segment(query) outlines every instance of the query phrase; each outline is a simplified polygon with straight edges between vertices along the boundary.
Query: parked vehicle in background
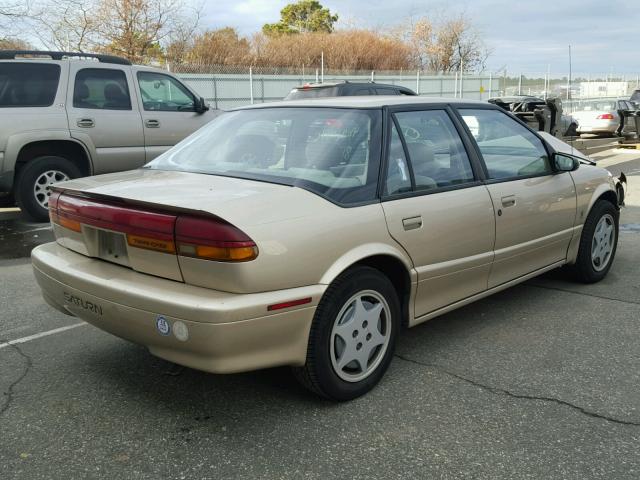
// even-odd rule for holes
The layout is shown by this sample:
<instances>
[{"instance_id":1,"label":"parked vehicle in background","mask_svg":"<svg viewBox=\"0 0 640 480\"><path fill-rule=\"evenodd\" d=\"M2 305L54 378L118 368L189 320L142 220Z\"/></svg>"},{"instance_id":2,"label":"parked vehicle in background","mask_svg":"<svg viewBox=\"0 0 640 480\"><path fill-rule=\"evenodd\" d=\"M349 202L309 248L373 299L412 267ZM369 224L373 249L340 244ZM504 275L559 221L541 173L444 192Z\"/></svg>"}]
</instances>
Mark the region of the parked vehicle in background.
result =
<instances>
[{"instance_id":1,"label":"parked vehicle in background","mask_svg":"<svg viewBox=\"0 0 640 480\"><path fill-rule=\"evenodd\" d=\"M293 89L283 100L292 100L344 96L392 95L404 95L413 96L418 95L412 90L405 87L395 85L381 84L373 82L355 82L346 81L337 83L327 83L307 84Z\"/></svg>"},{"instance_id":2,"label":"parked vehicle in background","mask_svg":"<svg viewBox=\"0 0 640 480\"><path fill-rule=\"evenodd\" d=\"M636 89L632 94L629 100L633 105L635 109L640 109L640 89Z\"/></svg>"},{"instance_id":3,"label":"parked vehicle in background","mask_svg":"<svg viewBox=\"0 0 640 480\"><path fill-rule=\"evenodd\" d=\"M577 135L578 120L573 116L564 114L561 99L558 97L550 97L546 99L528 95L515 95L493 98L489 99L489 102L495 104L512 113L526 123L535 130L547 132L554 136L560 137L573 136Z\"/></svg>"},{"instance_id":4,"label":"parked vehicle in background","mask_svg":"<svg viewBox=\"0 0 640 480\"><path fill-rule=\"evenodd\" d=\"M597 100L585 102L575 108L578 109L572 113L573 117L579 120L578 133L581 134L620 135L632 133L636 131L634 121L621 116L621 112L632 111L636 110L633 104L627 99L618 99L614 100Z\"/></svg>"},{"instance_id":5,"label":"parked vehicle in background","mask_svg":"<svg viewBox=\"0 0 640 480\"><path fill-rule=\"evenodd\" d=\"M151 160L217 116L218 111L210 111L204 100L170 73L152 68L132 65L128 60L112 56L55 52L25 51L0 51L0 191L11 194L24 213L35 220L44 221L48 218L48 201L51 185L59 181L95 174L135 169Z\"/></svg>"},{"instance_id":6,"label":"parked vehicle in background","mask_svg":"<svg viewBox=\"0 0 640 480\"><path fill-rule=\"evenodd\" d=\"M504 110L484 102L395 96L391 97L343 97L257 105L227 113L139 170L69 181L55 186L50 207L56 242L39 246L31 252L35 275L47 302L62 312L76 316L115 335L147 346L152 354L183 365L219 374L290 365L303 385L322 396L342 402L364 394L376 385L392 360L396 340L402 327L415 325L560 266L569 264L580 282L603 280L612 264L618 239L619 197L616 181L609 172L556 149ZM477 125L473 133L465 125Z\"/></svg>"}]
</instances>

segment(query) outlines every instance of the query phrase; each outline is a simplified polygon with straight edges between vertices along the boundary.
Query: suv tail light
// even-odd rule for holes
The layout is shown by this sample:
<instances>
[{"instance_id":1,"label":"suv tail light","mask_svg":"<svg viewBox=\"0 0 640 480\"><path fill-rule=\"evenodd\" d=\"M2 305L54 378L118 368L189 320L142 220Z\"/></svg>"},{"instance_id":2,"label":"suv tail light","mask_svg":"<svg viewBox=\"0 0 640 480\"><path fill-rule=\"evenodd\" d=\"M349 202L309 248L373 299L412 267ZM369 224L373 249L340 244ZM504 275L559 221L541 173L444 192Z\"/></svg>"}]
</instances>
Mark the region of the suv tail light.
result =
<instances>
[{"instance_id":1,"label":"suv tail light","mask_svg":"<svg viewBox=\"0 0 640 480\"><path fill-rule=\"evenodd\" d=\"M133 247L210 260L230 262L241 262L255 259L259 253L254 241L238 228L217 217L199 217L123 206L113 203L103 202L67 195L54 191L49 198L49 208L51 221L60 226L81 233L83 225L124 233L129 246Z\"/></svg>"},{"instance_id":2,"label":"suv tail light","mask_svg":"<svg viewBox=\"0 0 640 480\"><path fill-rule=\"evenodd\" d=\"M610 120L614 119L614 118L613 114L609 113L604 113L606 114L601 114L596 117L598 119L605 119Z\"/></svg>"}]
</instances>

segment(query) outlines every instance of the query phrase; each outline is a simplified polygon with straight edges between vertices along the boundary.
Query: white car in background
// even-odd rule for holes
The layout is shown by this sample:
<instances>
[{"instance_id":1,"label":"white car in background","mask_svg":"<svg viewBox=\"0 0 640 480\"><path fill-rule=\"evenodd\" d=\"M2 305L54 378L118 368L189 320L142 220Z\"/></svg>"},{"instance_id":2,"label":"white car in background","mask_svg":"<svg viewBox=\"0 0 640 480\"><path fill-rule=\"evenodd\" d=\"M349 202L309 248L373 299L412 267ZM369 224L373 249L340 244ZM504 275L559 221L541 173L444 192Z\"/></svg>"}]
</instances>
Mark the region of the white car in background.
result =
<instances>
[{"instance_id":1,"label":"white car in background","mask_svg":"<svg viewBox=\"0 0 640 480\"><path fill-rule=\"evenodd\" d=\"M615 135L620 125L621 121L619 111L624 110L636 110L629 100L622 99L616 100L606 100L592 101L579 106L577 111L571 114L578 122L577 132L580 134L598 134ZM635 127L633 122L626 121L621 133L623 134L635 131Z\"/></svg>"}]
</instances>

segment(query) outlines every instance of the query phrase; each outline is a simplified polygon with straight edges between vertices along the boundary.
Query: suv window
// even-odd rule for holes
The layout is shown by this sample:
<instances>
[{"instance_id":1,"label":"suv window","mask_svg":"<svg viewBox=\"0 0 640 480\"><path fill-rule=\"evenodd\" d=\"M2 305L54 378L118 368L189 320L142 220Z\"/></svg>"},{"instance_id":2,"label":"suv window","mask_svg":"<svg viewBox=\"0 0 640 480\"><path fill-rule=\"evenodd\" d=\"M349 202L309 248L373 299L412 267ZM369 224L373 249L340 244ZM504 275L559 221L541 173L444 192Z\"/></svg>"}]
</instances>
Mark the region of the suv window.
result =
<instances>
[{"instance_id":1,"label":"suv window","mask_svg":"<svg viewBox=\"0 0 640 480\"><path fill-rule=\"evenodd\" d=\"M152 72L138 72L137 76L144 109L148 111L184 111L191 112L195 110L195 100L193 94L183 85L171 76Z\"/></svg>"},{"instance_id":2,"label":"suv window","mask_svg":"<svg viewBox=\"0 0 640 480\"><path fill-rule=\"evenodd\" d=\"M2 62L0 66L0 107L47 107L53 104L57 90L60 74L60 66L53 64L9 63Z\"/></svg>"},{"instance_id":3,"label":"suv window","mask_svg":"<svg viewBox=\"0 0 640 480\"><path fill-rule=\"evenodd\" d=\"M398 93L395 89L389 88L378 88L380 87L374 89L377 95L397 95Z\"/></svg>"},{"instance_id":4,"label":"suv window","mask_svg":"<svg viewBox=\"0 0 640 480\"><path fill-rule=\"evenodd\" d=\"M488 171L489 179L505 179L536 175L550 174L552 171L547 152L541 140L530 131L508 115L497 110L473 109L461 109L460 113L471 132L481 152Z\"/></svg>"},{"instance_id":5,"label":"suv window","mask_svg":"<svg viewBox=\"0 0 640 480\"><path fill-rule=\"evenodd\" d=\"M132 110L129 90L125 73L120 70L109 69L91 68L79 70L76 75L74 87L73 104L74 108L115 110Z\"/></svg>"},{"instance_id":6,"label":"suv window","mask_svg":"<svg viewBox=\"0 0 640 480\"><path fill-rule=\"evenodd\" d=\"M461 139L450 118L444 110L426 110L422 111L400 112L395 115L405 141L410 163L414 176L414 189L419 190L453 186L473 182L474 177L470 162Z\"/></svg>"}]
</instances>

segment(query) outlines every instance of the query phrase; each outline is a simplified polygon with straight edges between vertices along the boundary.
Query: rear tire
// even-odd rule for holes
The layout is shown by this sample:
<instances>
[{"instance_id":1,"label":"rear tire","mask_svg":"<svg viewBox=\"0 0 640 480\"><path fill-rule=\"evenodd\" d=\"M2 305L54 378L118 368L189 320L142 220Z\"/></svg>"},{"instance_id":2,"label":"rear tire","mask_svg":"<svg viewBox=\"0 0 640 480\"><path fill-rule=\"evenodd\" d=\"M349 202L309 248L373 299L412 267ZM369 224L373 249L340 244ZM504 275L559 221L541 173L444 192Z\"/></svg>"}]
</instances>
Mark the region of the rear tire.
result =
<instances>
[{"instance_id":1,"label":"rear tire","mask_svg":"<svg viewBox=\"0 0 640 480\"><path fill-rule=\"evenodd\" d=\"M27 218L37 222L46 222L48 218L48 198L50 194L50 186L55 183L82 176L80 169L69 160L63 157L55 156L42 156L34 159L25 164L19 172L14 192L18 205Z\"/></svg>"},{"instance_id":2,"label":"rear tire","mask_svg":"<svg viewBox=\"0 0 640 480\"><path fill-rule=\"evenodd\" d=\"M382 377L391 362L400 325L401 309L397 294L390 280L376 269L362 266L351 269L339 276L327 289L317 308L310 331L306 363L303 367L293 368L294 374L300 383L311 391L325 398L336 401L346 401L359 397L372 389Z\"/></svg>"},{"instance_id":3,"label":"rear tire","mask_svg":"<svg viewBox=\"0 0 640 480\"><path fill-rule=\"evenodd\" d=\"M576 264L571 267L577 280L584 283L594 283L603 279L607 274L613 262L617 248L618 234L619 212L611 202L604 200L598 200L592 208L583 227Z\"/></svg>"}]
</instances>

